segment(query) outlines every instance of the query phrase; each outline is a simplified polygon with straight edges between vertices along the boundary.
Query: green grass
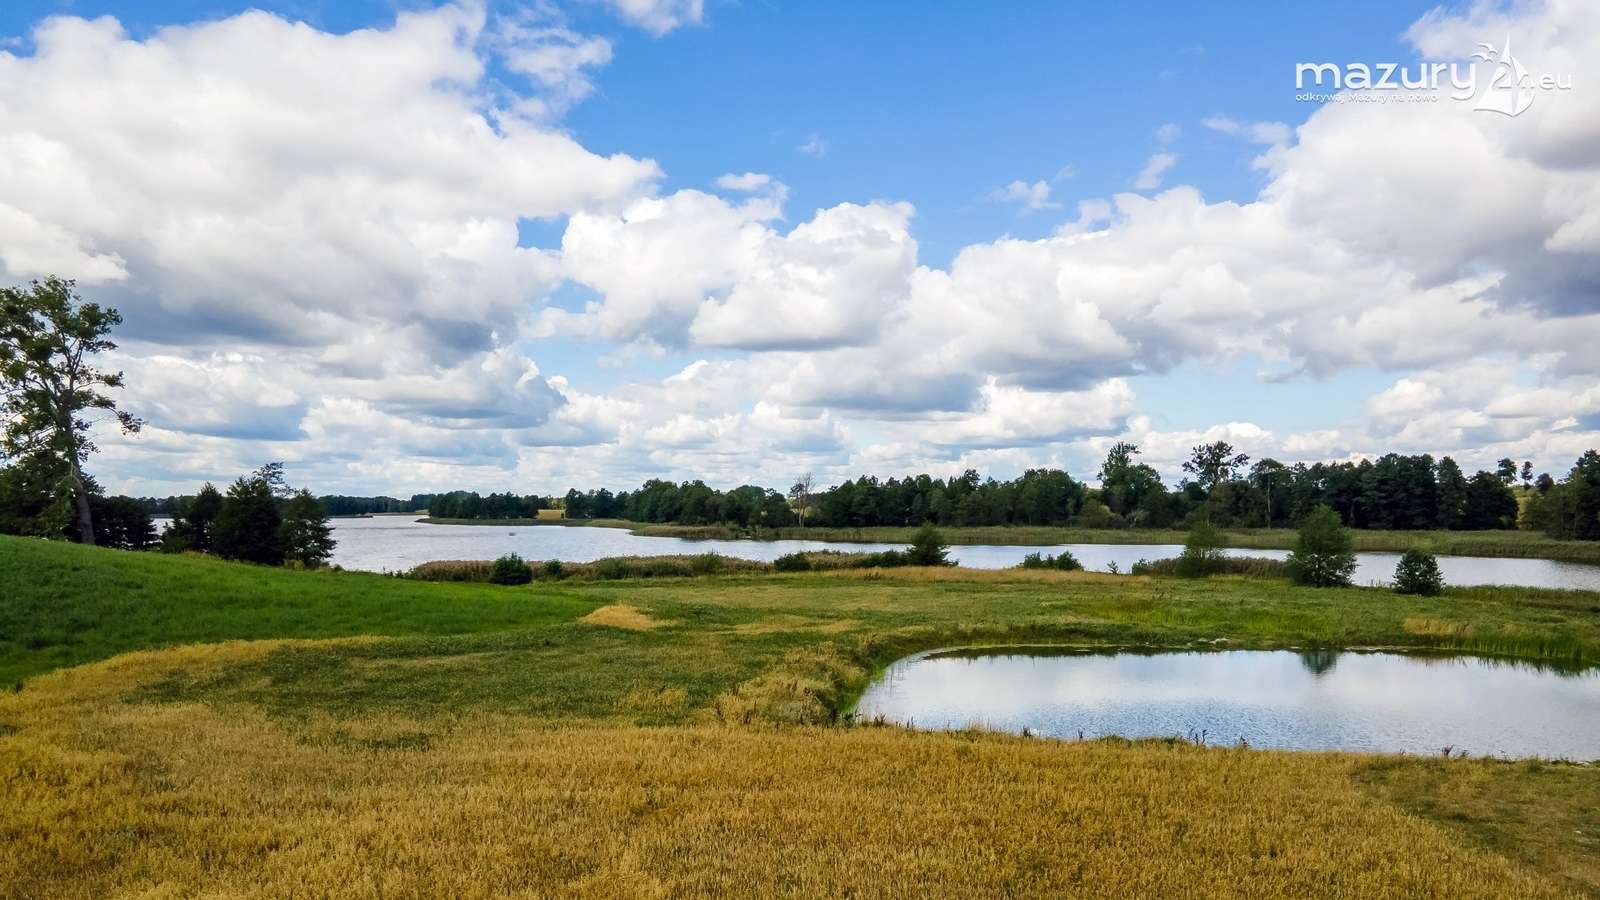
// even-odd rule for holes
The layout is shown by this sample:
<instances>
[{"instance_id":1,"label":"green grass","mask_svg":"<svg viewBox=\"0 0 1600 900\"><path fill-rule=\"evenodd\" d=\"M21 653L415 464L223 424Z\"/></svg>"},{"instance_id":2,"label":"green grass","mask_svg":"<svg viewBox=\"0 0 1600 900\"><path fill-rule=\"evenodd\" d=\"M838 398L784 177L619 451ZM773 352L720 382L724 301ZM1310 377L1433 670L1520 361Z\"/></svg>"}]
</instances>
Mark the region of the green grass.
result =
<instances>
[{"instance_id":1,"label":"green grass","mask_svg":"<svg viewBox=\"0 0 1600 900\"><path fill-rule=\"evenodd\" d=\"M54 668L76 665L132 650L235 639L324 638L363 635L452 635L497 631L571 619L586 612L593 604L560 592L515 595L481 586L418 583L365 573L287 571L196 557L112 552L38 539L0 537L0 685L10 685L28 676Z\"/></svg>"},{"instance_id":2,"label":"green grass","mask_svg":"<svg viewBox=\"0 0 1600 900\"><path fill-rule=\"evenodd\" d=\"M1569 665L1600 663L1600 594L1516 588L1457 588L1440 598L1405 597L1369 587L1319 591L1270 580L1141 578L1075 573L907 569L844 573L542 583L522 587L418 582L360 573L282 571L199 558L121 553L55 542L0 537L0 565L12 594L0 608L0 683L132 650L235 639L382 636L384 641L310 650L287 649L261 663L266 685L255 699L282 706L379 701L436 710L459 706L515 709L553 715L611 716L624 685L643 690L684 690L695 700L680 711L683 717L762 672L783 670L801 679L836 665L855 673L806 690L806 717L826 721L847 705L866 673L902 654L945 644L1041 641L1118 645L1185 646L1221 639L1239 647L1324 647L1387 646L1511 655ZM642 630L594 627L576 620L599 607L628 607L665 626ZM419 656L451 661L430 670L367 663ZM571 678L573 660L582 660L584 678ZM783 660L796 653L814 655L793 666Z\"/></svg>"}]
</instances>

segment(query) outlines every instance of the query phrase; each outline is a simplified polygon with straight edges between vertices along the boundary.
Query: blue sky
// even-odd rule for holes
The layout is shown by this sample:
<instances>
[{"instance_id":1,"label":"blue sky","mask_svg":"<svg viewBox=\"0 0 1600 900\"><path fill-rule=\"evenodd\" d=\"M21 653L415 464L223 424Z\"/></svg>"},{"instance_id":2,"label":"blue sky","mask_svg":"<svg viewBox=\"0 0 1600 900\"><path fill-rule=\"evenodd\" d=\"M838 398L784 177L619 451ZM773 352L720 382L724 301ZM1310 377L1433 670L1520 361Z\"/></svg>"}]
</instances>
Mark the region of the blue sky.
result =
<instances>
[{"instance_id":1,"label":"blue sky","mask_svg":"<svg viewBox=\"0 0 1600 900\"><path fill-rule=\"evenodd\" d=\"M281 402L250 410L304 441L213 447L231 461L280 454L342 488L384 489L389 482L603 479L690 472L716 446L714 480L748 480L808 466L832 475L873 468L1062 465L1089 475L1107 440L1135 435L1168 472L1185 440L1222 434L1260 442L1254 454L1334 458L1391 449L1562 457L1575 437L1548 392L1585 397L1587 370L1507 315L1547 323L1537 295L1517 313L1494 292L1522 274L1465 229L1419 249L1374 237L1439 194L1407 196L1405 147L1397 141L1363 171L1324 150L1391 132L1398 119L1296 102L1294 63L1461 58L1461 40L1527 28L1529 50L1562 60L1594 36L1585 12L1541 5L1449 7L1387 1L1330 5L1070 4L797 3L577 0L489 5L457 51L485 68L471 90L503 115L521 98L573 97L534 126L572 139L595 180L540 214L490 193L426 227L430 247L452 229L508 228L517 246L543 252L542 260L496 258L463 275L456 249L410 283L377 243L345 247L328 280L431 293L481 277L492 299L357 304L298 282L232 290L207 279L251 253L273 256L273 214L296 223L337 214L272 209L270 190L171 214L175 231L214 215L256 238L185 271L148 236L52 219L46 203L24 196L10 202L40 228L60 226L134 312L149 306L134 361L179 395L186 377L251 380L239 365L286 371ZM48 16L116 17L128 56L168 43L160 28L185 25L196 38L148 97L153 123L213 79L239 77L240 122L260 85L198 49L244 11L259 8L326 38L374 28L392 57L362 56L364 66L426 66L395 25L399 9L439 22L454 12L435 3L13 0L0 13L16 62L45 70L28 35ZM273 183L348 177L379 219L359 225L418 236L387 203L431 176L396 177L386 193L363 193L393 174L378 145L320 169L322 147L256 160L218 150L208 166L254 174L296 159ZM352 341L270 337L252 322L277 302L327 320L417 343L415 372ZM935 363L917 364L916 315L955 317L1013 303L1020 335L1060 334L1025 352L956 332L926 339ZM340 401L382 420L397 445L429 461L408 469L325 448ZM861 411L860 401L807 383L844 367L865 384L880 364L884 382L925 398ZM181 483L206 466L146 447L116 458L126 483ZM221 438L253 429L179 412L207 399L149 400L158 431ZM869 313L878 293L812 309L780 292L822 283L835 292L879 278L904 297ZM705 227L706 246L671 247L637 227L641 200L663 199L681 234ZM1211 228L1304 229L1304 241L1257 252L1232 247ZM457 172L514 161L531 199L537 193L546 158L489 146ZM503 412L473 425L416 396L427 381ZM256 21L241 64L269 68L292 32ZM1397 309L1462 330L1459 339L1415 340L1384 315ZM1352 269L1347 310L1337 265L1283 261L1322 241ZM1108 210L1088 225L1100 244L1064 243L1082 202ZM1552 97L1533 115L1585 118L1595 98ZM700 361L727 379L692 391L669 379ZM1548 249L1563 221L1529 223L1519 240ZM1476 365L1504 394L1464 393L1462 369ZM603 48L599 61L552 64L548 49ZM364 367L405 391L327 380ZM1486 327L1530 335L1513 347L1474 343ZM345 128L384 118L352 92ZM219 125L194 146L239 147L214 108ZM767 183L749 194L716 181L759 172ZM915 241L915 251L871 257L876 240ZM116 176L85 154L78 180ZM260 97L314 111L328 97ZM49 122L16 122L16 136L52 135ZM962 399L929 399L950 374ZM1138 180L1158 155L1172 157L1158 179ZM831 243L797 245L794 236L821 230ZM1549 43L1560 15L1572 46ZM1183 217L1195 240L1161 223ZM477 448L459 456L438 447L452 441ZM8 263L4 275L31 276L28 264ZM1124 286L1139 315L1117 310ZM105 87L91 70L76 90ZM1472 127L1511 129L1479 114ZM329 60L354 46L330 40ZM1484 138L1515 145L1518 131Z\"/></svg>"}]
</instances>

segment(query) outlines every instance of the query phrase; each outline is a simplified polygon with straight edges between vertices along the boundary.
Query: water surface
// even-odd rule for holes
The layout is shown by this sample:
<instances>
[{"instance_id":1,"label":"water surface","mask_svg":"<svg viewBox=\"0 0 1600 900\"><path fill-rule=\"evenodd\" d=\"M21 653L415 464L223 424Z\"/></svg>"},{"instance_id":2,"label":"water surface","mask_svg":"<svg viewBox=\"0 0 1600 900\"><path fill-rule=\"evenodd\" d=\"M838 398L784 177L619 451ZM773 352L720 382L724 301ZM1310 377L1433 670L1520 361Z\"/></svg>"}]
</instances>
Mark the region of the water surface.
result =
<instances>
[{"instance_id":1,"label":"water surface","mask_svg":"<svg viewBox=\"0 0 1600 900\"><path fill-rule=\"evenodd\" d=\"M491 559L510 552L528 559L585 562L609 556L714 553L765 562L791 552L830 549L859 552L904 548L904 544L806 541L701 540L637 536L624 529L572 526L497 526L425 524L407 515L332 520L338 545L332 561L346 568L374 571L402 571L427 561L455 559ZM1448 585L1498 584L1600 590L1600 566L1535 559L1506 559L1442 556L1438 560ZM1175 544L1073 544L1044 547L993 545L953 545L950 557L966 567L994 569L1014 567L1028 552L1055 554L1067 549L1090 571L1108 571L1113 564L1125 573L1140 559L1153 560L1178 556L1183 547ZM1371 584L1391 581L1398 553L1365 552L1357 554L1356 584ZM1228 550L1231 555L1285 558L1286 550Z\"/></svg>"},{"instance_id":2,"label":"water surface","mask_svg":"<svg viewBox=\"0 0 1600 900\"><path fill-rule=\"evenodd\" d=\"M1214 744L1302 750L1345 750L1437 755L1447 746L1474 755L1600 760L1600 669L1568 674L1533 665L1470 657L1428 657L1387 653L1259 651L1140 653L1055 652L1019 649L1001 651L961 651L920 654L895 663L862 695L856 713L928 729L979 727L1069 739L1109 736L1140 738L1178 736Z\"/></svg>"}]
</instances>

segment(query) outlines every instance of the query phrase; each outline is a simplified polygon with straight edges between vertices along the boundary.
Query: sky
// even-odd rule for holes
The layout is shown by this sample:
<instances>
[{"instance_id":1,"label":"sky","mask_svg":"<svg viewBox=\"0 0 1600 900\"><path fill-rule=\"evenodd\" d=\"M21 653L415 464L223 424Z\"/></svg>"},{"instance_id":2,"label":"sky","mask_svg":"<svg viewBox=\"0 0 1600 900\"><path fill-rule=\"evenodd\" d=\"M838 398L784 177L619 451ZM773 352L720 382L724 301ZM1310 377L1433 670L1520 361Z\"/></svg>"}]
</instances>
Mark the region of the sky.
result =
<instances>
[{"instance_id":1,"label":"sky","mask_svg":"<svg viewBox=\"0 0 1600 900\"><path fill-rule=\"evenodd\" d=\"M163 496L282 459L292 481L323 493L394 494L457 488L546 493L699 477L718 487L974 469L1003 479L1040 465L1092 480L1109 445L1127 439L1174 481L1190 446L1222 438L1256 459L1345 460L1391 452L1450 454L1471 471L1506 455L1559 475L1600 436L1600 6L1592 3L1254 5L1017 3L1004 5L684 0L454 3L309 0L13 0L0 9L0 285L57 274L125 316L107 365L127 373L120 403L148 423L135 437L102 430L92 471L114 492ZM1296 87L1297 63L1447 65L1476 79L1469 97L1448 84L1406 92ZM1528 72L1523 91L1494 91L1499 70Z\"/></svg>"}]
</instances>

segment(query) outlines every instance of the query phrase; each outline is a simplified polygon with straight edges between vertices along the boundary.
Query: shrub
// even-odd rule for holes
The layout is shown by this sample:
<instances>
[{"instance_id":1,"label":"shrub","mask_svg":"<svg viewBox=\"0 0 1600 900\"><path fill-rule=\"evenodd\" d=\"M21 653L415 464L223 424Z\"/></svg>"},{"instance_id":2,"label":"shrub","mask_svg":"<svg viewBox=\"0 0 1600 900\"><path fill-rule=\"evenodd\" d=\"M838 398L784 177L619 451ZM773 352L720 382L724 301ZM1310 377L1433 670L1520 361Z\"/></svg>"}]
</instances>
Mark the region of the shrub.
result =
<instances>
[{"instance_id":1,"label":"shrub","mask_svg":"<svg viewBox=\"0 0 1600 900\"><path fill-rule=\"evenodd\" d=\"M812 564L804 553L796 552L777 557L773 562L774 568L780 572L805 572L811 570Z\"/></svg>"},{"instance_id":2,"label":"shrub","mask_svg":"<svg viewBox=\"0 0 1600 900\"><path fill-rule=\"evenodd\" d=\"M907 553L895 550L889 550L880 552L861 554L852 568L885 568L906 566L910 564Z\"/></svg>"},{"instance_id":3,"label":"shrub","mask_svg":"<svg viewBox=\"0 0 1600 900\"><path fill-rule=\"evenodd\" d=\"M1445 585L1435 555L1421 550L1413 549L1405 552L1400 559L1395 572L1394 588L1397 593L1427 596L1435 596L1441 594Z\"/></svg>"},{"instance_id":4,"label":"shrub","mask_svg":"<svg viewBox=\"0 0 1600 900\"><path fill-rule=\"evenodd\" d=\"M495 560L492 567L489 580L493 583L504 585L520 585L527 584L533 580L533 571L518 554L507 554Z\"/></svg>"},{"instance_id":5,"label":"shrub","mask_svg":"<svg viewBox=\"0 0 1600 900\"><path fill-rule=\"evenodd\" d=\"M1300 584L1321 587L1349 585L1356 565L1351 536L1334 511L1325 505L1319 505L1307 515L1300 528L1295 547L1287 560L1291 579Z\"/></svg>"},{"instance_id":6,"label":"shrub","mask_svg":"<svg viewBox=\"0 0 1600 900\"><path fill-rule=\"evenodd\" d=\"M1201 577L1222 572L1227 556L1222 550L1223 539L1220 531L1207 519L1197 519L1187 535L1184 549L1178 558L1173 570L1175 574L1185 577Z\"/></svg>"},{"instance_id":7,"label":"shrub","mask_svg":"<svg viewBox=\"0 0 1600 900\"><path fill-rule=\"evenodd\" d=\"M689 561L689 571L695 575L708 575L720 573L725 569L723 557L714 553L707 553L691 557Z\"/></svg>"},{"instance_id":8,"label":"shrub","mask_svg":"<svg viewBox=\"0 0 1600 900\"><path fill-rule=\"evenodd\" d=\"M920 566L947 566L952 564L948 559L948 545L944 540L940 531L932 522L925 522L914 535L911 544L904 553L906 564Z\"/></svg>"},{"instance_id":9,"label":"shrub","mask_svg":"<svg viewBox=\"0 0 1600 900\"><path fill-rule=\"evenodd\" d=\"M541 566L540 573L543 578L550 580L560 580L565 574L563 563L558 559L551 559L545 561Z\"/></svg>"},{"instance_id":10,"label":"shrub","mask_svg":"<svg viewBox=\"0 0 1600 900\"><path fill-rule=\"evenodd\" d=\"M1036 552L1025 555L1018 567L1024 569L1052 569L1064 571L1075 571L1083 568L1080 562L1067 550L1063 549L1059 555L1046 555Z\"/></svg>"},{"instance_id":11,"label":"shrub","mask_svg":"<svg viewBox=\"0 0 1600 900\"><path fill-rule=\"evenodd\" d=\"M618 580L628 577L628 568L621 558L604 558L594 562L591 567L591 573L594 578L601 580Z\"/></svg>"},{"instance_id":12,"label":"shrub","mask_svg":"<svg viewBox=\"0 0 1600 900\"><path fill-rule=\"evenodd\" d=\"M453 561L432 561L420 564L412 568L405 577L418 580L444 582L489 582L493 564L487 561L473 561L455 560Z\"/></svg>"},{"instance_id":13,"label":"shrub","mask_svg":"<svg viewBox=\"0 0 1600 900\"><path fill-rule=\"evenodd\" d=\"M1288 565L1286 561L1271 558L1226 556L1221 558L1213 574L1240 575L1256 577L1288 578ZM1136 575L1177 575L1182 557L1151 561L1142 559L1132 565L1130 572Z\"/></svg>"}]
</instances>

